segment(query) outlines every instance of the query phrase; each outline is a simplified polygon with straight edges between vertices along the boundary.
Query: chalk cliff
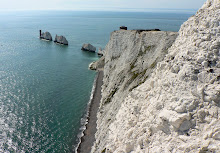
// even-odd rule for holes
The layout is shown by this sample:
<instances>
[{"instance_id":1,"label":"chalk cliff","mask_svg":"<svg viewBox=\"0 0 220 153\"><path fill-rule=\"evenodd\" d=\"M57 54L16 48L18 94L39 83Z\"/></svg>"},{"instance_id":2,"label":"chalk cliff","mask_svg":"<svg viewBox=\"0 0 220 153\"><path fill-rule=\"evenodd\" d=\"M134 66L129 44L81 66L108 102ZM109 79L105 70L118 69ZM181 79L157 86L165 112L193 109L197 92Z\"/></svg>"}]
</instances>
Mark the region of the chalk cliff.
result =
<instances>
[{"instance_id":1,"label":"chalk cliff","mask_svg":"<svg viewBox=\"0 0 220 153\"><path fill-rule=\"evenodd\" d=\"M142 153L149 152L220 152L220 60L220 0L208 0L199 11L181 26L178 37L176 33L159 31L149 32L126 31L124 30L112 32L110 40L105 49L104 82L102 88L102 97L101 104L99 109L97 125L96 140L91 152L113 152L117 153L134 152Z\"/></svg>"}]
</instances>

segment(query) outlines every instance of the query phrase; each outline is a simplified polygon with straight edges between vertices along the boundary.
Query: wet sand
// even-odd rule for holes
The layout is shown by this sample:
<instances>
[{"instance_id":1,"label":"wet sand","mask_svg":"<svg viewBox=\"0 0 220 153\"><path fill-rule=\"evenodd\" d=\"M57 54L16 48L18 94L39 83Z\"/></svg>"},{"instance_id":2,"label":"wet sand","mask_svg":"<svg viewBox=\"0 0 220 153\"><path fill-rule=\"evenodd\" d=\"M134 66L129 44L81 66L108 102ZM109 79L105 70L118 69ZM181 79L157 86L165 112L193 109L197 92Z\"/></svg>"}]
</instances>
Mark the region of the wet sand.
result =
<instances>
[{"instance_id":1,"label":"wet sand","mask_svg":"<svg viewBox=\"0 0 220 153\"><path fill-rule=\"evenodd\" d=\"M97 129L96 130L97 113L99 106L101 98L101 87L103 83L103 71L99 71L97 75L96 85L93 97L89 110L88 124L86 126L86 130L84 131L84 135L81 139L81 143L77 151L79 153L90 153L92 145L95 140L95 133Z\"/></svg>"}]
</instances>

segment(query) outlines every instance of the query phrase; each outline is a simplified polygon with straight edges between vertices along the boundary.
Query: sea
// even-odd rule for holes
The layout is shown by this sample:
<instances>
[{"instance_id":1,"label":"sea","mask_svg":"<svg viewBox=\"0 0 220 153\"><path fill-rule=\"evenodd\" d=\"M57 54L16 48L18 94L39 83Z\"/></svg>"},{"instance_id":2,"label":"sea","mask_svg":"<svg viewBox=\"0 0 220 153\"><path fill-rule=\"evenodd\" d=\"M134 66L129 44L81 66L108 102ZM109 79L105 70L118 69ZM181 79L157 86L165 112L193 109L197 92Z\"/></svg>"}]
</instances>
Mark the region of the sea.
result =
<instances>
[{"instance_id":1,"label":"sea","mask_svg":"<svg viewBox=\"0 0 220 153\"><path fill-rule=\"evenodd\" d=\"M108 42L112 31L117 30L123 25L128 27L128 29L158 29L168 31L178 31L182 23L196 12L180 12L176 11L170 12L132 12L82 11L57 11L0 11L0 152L9 153L17 152L22 153L36 152L43 153L74 153L80 141L86 120L86 116L88 109L88 105L91 100L91 96L96 72L88 69L88 65L99 58L96 53L81 51L81 48L84 43L90 43L97 48L104 48ZM65 36L69 42L69 46L58 45L50 41L44 41L39 39L39 30L50 32L54 40L56 34Z\"/></svg>"}]
</instances>

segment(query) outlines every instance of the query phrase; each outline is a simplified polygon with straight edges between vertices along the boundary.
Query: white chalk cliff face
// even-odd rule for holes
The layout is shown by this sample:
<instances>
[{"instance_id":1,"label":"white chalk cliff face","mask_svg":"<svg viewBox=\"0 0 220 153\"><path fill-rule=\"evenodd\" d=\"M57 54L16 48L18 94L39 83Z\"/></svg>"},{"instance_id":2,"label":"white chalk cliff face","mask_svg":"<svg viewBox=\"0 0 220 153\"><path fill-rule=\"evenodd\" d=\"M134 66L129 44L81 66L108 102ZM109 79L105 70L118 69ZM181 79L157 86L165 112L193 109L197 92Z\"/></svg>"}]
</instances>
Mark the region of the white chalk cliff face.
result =
<instances>
[{"instance_id":1,"label":"white chalk cliff face","mask_svg":"<svg viewBox=\"0 0 220 153\"><path fill-rule=\"evenodd\" d=\"M168 48L169 46L164 46L167 41L172 44L171 37L175 37L173 33L162 34L158 37L159 32L143 32L139 34L132 31L117 31L112 33L110 41L105 49L104 83L102 89L103 95L100 108L98 115L96 140L91 152L108 152L121 153L132 152L136 153L155 152L220 152L220 57L220 0L208 0L200 10L192 17L182 25L177 38L173 44L168 50L168 53L164 59L163 56L167 51L161 48Z\"/></svg>"},{"instance_id":2,"label":"white chalk cliff face","mask_svg":"<svg viewBox=\"0 0 220 153\"><path fill-rule=\"evenodd\" d=\"M112 32L110 40L105 49L105 56L102 56L105 58L104 73L104 83L102 87L102 94L101 107L98 116L98 122L97 141L101 140L102 141L96 145L100 150L94 152L100 152L109 143L105 140L109 137L108 133L110 124L115 120L115 117L121 106L122 102L127 95L136 87L145 82L155 67L157 62L161 61L168 52L168 48L172 45L176 38L178 34L175 32L153 31L147 32L143 32L139 33L134 30L131 31L123 30ZM95 67L94 64L92 64L95 68L100 66L100 60Z\"/></svg>"}]
</instances>

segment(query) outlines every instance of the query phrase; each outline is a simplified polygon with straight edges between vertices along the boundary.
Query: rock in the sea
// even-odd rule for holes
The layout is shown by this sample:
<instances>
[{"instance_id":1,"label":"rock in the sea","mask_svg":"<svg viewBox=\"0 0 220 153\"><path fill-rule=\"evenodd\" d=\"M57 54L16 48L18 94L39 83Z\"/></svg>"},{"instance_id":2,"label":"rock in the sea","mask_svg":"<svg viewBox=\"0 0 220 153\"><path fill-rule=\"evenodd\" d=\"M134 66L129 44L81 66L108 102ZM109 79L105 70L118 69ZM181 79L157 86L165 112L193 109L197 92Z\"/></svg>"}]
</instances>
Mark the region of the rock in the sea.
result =
<instances>
[{"instance_id":1,"label":"rock in the sea","mask_svg":"<svg viewBox=\"0 0 220 153\"><path fill-rule=\"evenodd\" d=\"M100 56L103 56L104 54L104 50L101 48L100 47L97 54Z\"/></svg>"},{"instance_id":2,"label":"rock in the sea","mask_svg":"<svg viewBox=\"0 0 220 153\"><path fill-rule=\"evenodd\" d=\"M54 42L59 44L68 45L68 42L64 36L58 36L56 35Z\"/></svg>"},{"instance_id":3,"label":"rock in the sea","mask_svg":"<svg viewBox=\"0 0 220 153\"><path fill-rule=\"evenodd\" d=\"M40 37L41 39L45 39L51 41L52 41L52 37L50 33L48 32L43 32Z\"/></svg>"},{"instance_id":4,"label":"rock in the sea","mask_svg":"<svg viewBox=\"0 0 220 153\"><path fill-rule=\"evenodd\" d=\"M81 49L82 50L86 51L95 52L96 51L96 47L92 46L94 45L88 44L84 44Z\"/></svg>"}]
</instances>

